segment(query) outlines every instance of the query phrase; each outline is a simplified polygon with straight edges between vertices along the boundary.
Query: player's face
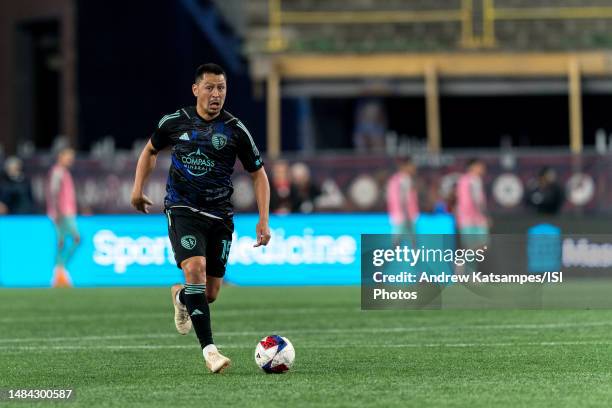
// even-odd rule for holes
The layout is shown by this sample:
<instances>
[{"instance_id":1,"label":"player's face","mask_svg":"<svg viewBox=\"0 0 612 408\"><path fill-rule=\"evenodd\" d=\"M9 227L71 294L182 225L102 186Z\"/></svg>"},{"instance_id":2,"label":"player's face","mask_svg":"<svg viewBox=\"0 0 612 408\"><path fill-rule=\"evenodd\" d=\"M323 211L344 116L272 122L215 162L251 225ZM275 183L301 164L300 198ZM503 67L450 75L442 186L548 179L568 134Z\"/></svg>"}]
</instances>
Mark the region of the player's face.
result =
<instances>
[{"instance_id":1,"label":"player's face","mask_svg":"<svg viewBox=\"0 0 612 408\"><path fill-rule=\"evenodd\" d=\"M486 171L486 167L484 163L482 163L480 162L476 164L476 173L481 177L485 175Z\"/></svg>"},{"instance_id":2,"label":"player's face","mask_svg":"<svg viewBox=\"0 0 612 408\"><path fill-rule=\"evenodd\" d=\"M411 163L403 163L400 167L400 169L404 172L408 174L413 175L416 173L416 167Z\"/></svg>"},{"instance_id":3,"label":"player's face","mask_svg":"<svg viewBox=\"0 0 612 408\"><path fill-rule=\"evenodd\" d=\"M226 81L224 75L217 75L210 73L205 73L198 83L194 84L192 90L197 99L198 111L206 118L216 117L220 112L224 103L226 95Z\"/></svg>"},{"instance_id":4,"label":"player's face","mask_svg":"<svg viewBox=\"0 0 612 408\"><path fill-rule=\"evenodd\" d=\"M73 165L74 161L75 155L73 150L69 149L61 153L60 157L60 161L62 165L66 167L70 167Z\"/></svg>"}]
</instances>

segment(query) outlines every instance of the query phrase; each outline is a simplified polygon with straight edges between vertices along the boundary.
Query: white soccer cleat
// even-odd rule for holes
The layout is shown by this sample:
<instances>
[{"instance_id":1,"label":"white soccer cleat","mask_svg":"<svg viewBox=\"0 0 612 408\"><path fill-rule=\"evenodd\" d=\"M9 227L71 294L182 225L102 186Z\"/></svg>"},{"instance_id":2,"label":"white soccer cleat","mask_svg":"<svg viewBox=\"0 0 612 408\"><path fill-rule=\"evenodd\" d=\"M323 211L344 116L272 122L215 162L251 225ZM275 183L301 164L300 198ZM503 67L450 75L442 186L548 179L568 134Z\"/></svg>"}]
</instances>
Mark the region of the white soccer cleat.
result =
<instances>
[{"instance_id":1,"label":"white soccer cleat","mask_svg":"<svg viewBox=\"0 0 612 408\"><path fill-rule=\"evenodd\" d=\"M192 323L189 316L186 306L181 304L177 299L177 295L179 291L183 288L183 285L178 284L171 287L172 302L175 310L174 319L176 328L179 334L184 335L188 334L192 327Z\"/></svg>"},{"instance_id":2,"label":"white soccer cleat","mask_svg":"<svg viewBox=\"0 0 612 408\"><path fill-rule=\"evenodd\" d=\"M203 350L203 354L206 364L207 368L213 373L221 373L225 369L230 366L231 360L218 352L217 348L213 345L208 345Z\"/></svg>"}]
</instances>

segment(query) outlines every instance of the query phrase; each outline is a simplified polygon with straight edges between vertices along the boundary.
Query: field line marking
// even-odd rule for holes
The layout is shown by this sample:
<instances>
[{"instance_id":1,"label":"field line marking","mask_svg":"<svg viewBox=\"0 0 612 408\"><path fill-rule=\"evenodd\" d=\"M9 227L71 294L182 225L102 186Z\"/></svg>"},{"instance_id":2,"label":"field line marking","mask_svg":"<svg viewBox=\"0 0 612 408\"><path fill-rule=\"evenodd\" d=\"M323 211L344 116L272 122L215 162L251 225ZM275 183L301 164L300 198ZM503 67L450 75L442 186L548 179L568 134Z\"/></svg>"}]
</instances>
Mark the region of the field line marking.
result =
<instances>
[{"instance_id":1,"label":"field line marking","mask_svg":"<svg viewBox=\"0 0 612 408\"><path fill-rule=\"evenodd\" d=\"M5 323L39 322L62 321L89 321L93 318L91 314L85 314L81 315L53 316L36 316L14 317L0 317L0 324ZM318 314L337 313L338 311L355 312L359 312L362 310L357 307L333 307L329 308L307 308L285 309L280 309L275 312L276 315L283 314L291 315L306 314ZM103 313L95 314L103 317L106 319L117 318L121 319L140 318L146 318L150 319L155 318L172 318L173 312L170 308L168 312L148 313ZM213 310L213 315L226 316L236 316L255 315L259 314L264 315L269 312L269 309L246 309L244 310L234 309L222 310Z\"/></svg>"},{"instance_id":2,"label":"field line marking","mask_svg":"<svg viewBox=\"0 0 612 408\"><path fill-rule=\"evenodd\" d=\"M319 335L332 334L369 333L369 334L388 333L429 332L443 331L480 330L493 330L508 329L527 330L557 329L591 327L603 327L612 325L612 321L603 321L601 322L566 323L534 324L513 324L491 325L475 325L404 327L378 328L321 329L294 329L272 330L242 331L225 331L215 332L216 336L263 336L267 332L277 332L289 335L302 335L315 334ZM26 343L30 342L39 343L73 341L88 341L148 339L176 338L180 336L174 333L139 333L134 334L101 335L85 336L70 336L43 338L37 337L15 338L0 338L0 344L15 343Z\"/></svg>"},{"instance_id":3,"label":"field line marking","mask_svg":"<svg viewBox=\"0 0 612 408\"><path fill-rule=\"evenodd\" d=\"M428 343L378 344L302 344L297 348L309 348L309 347L326 349L347 348L463 348L509 347L551 347L574 346L584 346L591 345L612 346L612 341L560 341L558 342L519 342L515 343L507 342L481 343ZM40 351L42 352L51 351L94 350L147 350L170 349L197 349L197 344L191 345L103 345L81 346L68 345L54 346L0 346L0 351L5 352ZM220 344L220 348L248 349L253 347L253 345L226 344Z\"/></svg>"}]
</instances>

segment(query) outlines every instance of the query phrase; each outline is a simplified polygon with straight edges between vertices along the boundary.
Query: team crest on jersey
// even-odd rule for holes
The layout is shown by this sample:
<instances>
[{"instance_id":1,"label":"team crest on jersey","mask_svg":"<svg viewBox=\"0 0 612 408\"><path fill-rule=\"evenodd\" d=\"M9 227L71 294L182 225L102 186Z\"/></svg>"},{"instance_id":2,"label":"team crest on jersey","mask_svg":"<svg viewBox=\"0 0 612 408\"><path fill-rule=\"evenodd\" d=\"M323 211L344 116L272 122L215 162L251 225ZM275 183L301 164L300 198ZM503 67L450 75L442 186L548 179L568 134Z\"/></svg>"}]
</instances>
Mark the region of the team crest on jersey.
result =
<instances>
[{"instance_id":1,"label":"team crest on jersey","mask_svg":"<svg viewBox=\"0 0 612 408\"><path fill-rule=\"evenodd\" d=\"M211 139L213 147L217 149L218 150L222 149L226 144L227 142L227 138L224 134L220 133L214 133Z\"/></svg>"},{"instance_id":2,"label":"team crest on jersey","mask_svg":"<svg viewBox=\"0 0 612 408\"><path fill-rule=\"evenodd\" d=\"M215 164L214 160L210 159L203 153L202 153L199 148L194 152L192 152L187 155L181 157L181 160L186 169L188 173L194 176L202 176L209 172L213 168Z\"/></svg>"},{"instance_id":3,"label":"team crest on jersey","mask_svg":"<svg viewBox=\"0 0 612 408\"><path fill-rule=\"evenodd\" d=\"M181 244L184 248L188 250L192 250L195 246L197 241L194 235L186 235L181 238Z\"/></svg>"}]
</instances>

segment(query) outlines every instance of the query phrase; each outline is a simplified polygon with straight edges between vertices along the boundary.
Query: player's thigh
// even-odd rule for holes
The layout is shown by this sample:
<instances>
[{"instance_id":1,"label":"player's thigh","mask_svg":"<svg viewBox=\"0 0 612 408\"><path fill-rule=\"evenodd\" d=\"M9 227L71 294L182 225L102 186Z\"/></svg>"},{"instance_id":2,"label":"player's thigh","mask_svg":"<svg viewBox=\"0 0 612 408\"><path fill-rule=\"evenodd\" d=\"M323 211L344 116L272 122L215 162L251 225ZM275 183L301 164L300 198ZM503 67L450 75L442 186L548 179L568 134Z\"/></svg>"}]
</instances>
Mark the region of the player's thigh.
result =
<instances>
[{"instance_id":1,"label":"player's thigh","mask_svg":"<svg viewBox=\"0 0 612 408\"><path fill-rule=\"evenodd\" d=\"M203 268L205 273L206 262L207 236L207 228L206 223L201 220L199 215L187 213L172 208L166 211L169 237L174 254L177 266L186 273L186 277Z\"/></svg>"},{"instance_id":2,"label":"player's thigh","mask_svg":"<svg viewBox=\"0 0 612 408\"><path fill-rule=\"evenodd\" d=\"M207 239L206 257L207 259L207 277L222 278L224 277L232 242L232 236L234 227L232 221L223 220L215 222L214 227L210 229Z\"/></svg>"},{"instance_id":3,"label":"player's thigh","mask_svg":"<svg viewBox=\"0 0 612 408\"><path fill-rule=\"evenodd\" d=\"M488 244L489 240L489 232L487 226L483 225L476 225L472 226L464 226L460 228L460 240L462 248L476 249L481 248Z\"/></svg>"},{"instance_id":4,"label":"player's thigh","mask_svg":"<svg viewBox=\"0 0 612 408\"><path fill-rule=\"evenodd\" d=\"M54 224L56 235L59 248L60 247L62 247L64 243L66 235L66 229L65 231L63 220L60 220L55 223Z\"/></svg>"},{"instance_id":5,"label":"player's thigh","mask_svg":"<svg viewBox=\"0 0 612 408\"><path fill-rule=\"evenodd\" d=\"M79 234L78 233L78 229L76 221L76 216L68 216L63 219L64 226L65 232L66 230L66 235L68 235L74 240L76 240L76 238Z\"/></svg>"}]
</instances>

